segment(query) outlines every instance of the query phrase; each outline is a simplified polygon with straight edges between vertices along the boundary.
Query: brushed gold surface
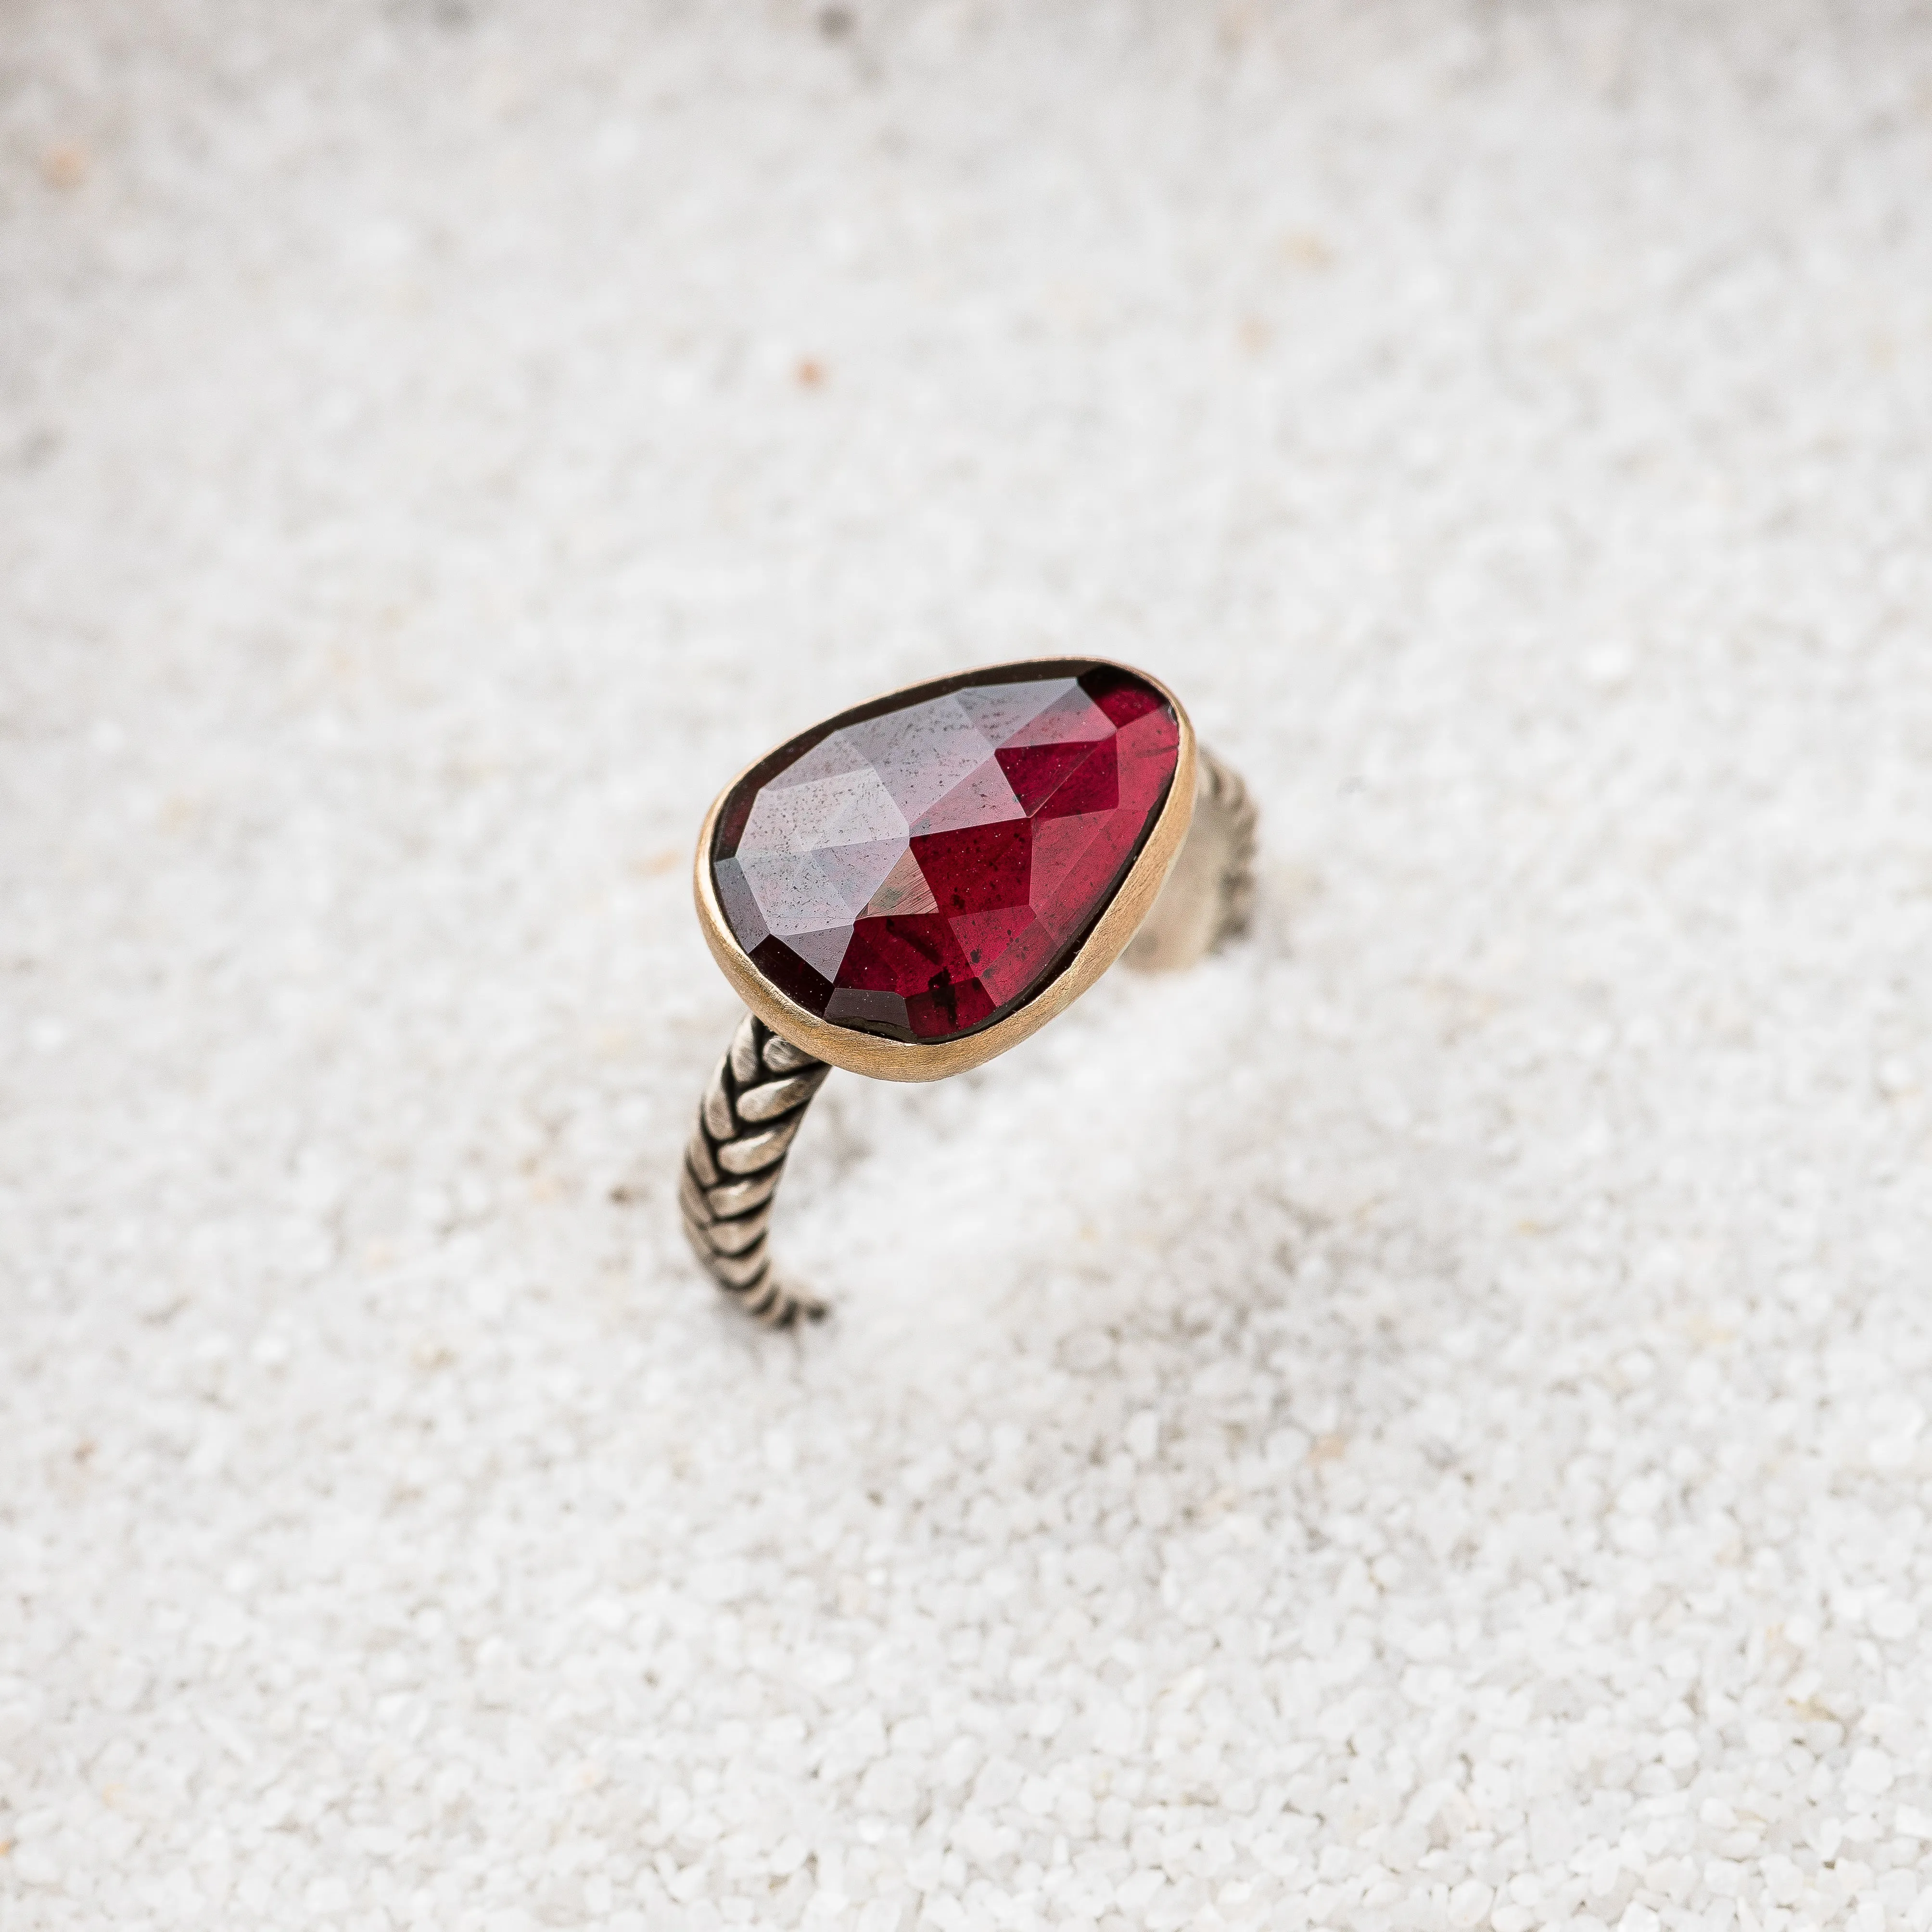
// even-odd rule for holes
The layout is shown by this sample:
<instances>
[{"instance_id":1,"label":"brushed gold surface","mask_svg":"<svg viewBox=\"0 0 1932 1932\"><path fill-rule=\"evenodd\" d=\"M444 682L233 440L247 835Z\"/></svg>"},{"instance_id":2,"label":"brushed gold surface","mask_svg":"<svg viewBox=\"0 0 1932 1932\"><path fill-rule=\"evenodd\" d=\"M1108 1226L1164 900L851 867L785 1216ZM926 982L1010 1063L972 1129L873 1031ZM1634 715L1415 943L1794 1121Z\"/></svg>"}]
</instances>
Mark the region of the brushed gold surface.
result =
<instances>
[{"instance_id":1,"label":"brushed gold surface","mask_svg":"<svg viewBox=\"0 0 1932 1932\"><path fill-rule=\"evenodd\" d=\"M714 958L747 1006L772 1031L820 1060L873 1078L909 1083L940 1079L983 1064L1024 1040L1070 1005L1115 962L1149 914L1187 836L1195 808L1197 779L1196 737L1185 708L1161 680L1123 664L1158 691L1172 709L1179 725L1178 756L1168 795L1142 848L1088 936L1061 970L1020 1009L980 1031L952 1040L899 1042L853 1030L808 1012L772 986L738 944L718 902L709 860L715 829L726 799L761 758L747 765L714 799L700 831L694 870L694 898L700 928ZM986 670L1022 670L1036 662L1043 669L1068 659L1018 660L980 668ZM927 678L868 702L880 704L945 680Z\"/></svg>"}]
</instances>

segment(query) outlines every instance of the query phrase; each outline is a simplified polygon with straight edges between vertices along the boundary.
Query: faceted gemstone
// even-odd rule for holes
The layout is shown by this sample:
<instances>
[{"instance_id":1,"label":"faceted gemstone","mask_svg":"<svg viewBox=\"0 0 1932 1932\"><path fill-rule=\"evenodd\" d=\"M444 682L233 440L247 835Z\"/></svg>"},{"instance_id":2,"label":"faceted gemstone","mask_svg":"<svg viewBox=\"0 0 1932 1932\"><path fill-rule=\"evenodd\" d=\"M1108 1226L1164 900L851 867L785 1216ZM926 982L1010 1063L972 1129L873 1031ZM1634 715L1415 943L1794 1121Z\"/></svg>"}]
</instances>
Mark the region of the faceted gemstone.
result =
<instances>
[{"instance_id":1,"label":"faceted gemstone","mask_svg":"<svg viewBox=\"0 0 1932 1932\"><path fill-rule=\"evenodd\" d=\"M772 982L808 1011L856 1030L906 1040L952 1038L993 1023L1041 989L1065 963L1112 897L1167 796L1178 759L1179 721L1159 690L1115 665L1080 662L1015 665L924 687L890 704L844 714L785 746L740 782L721 813L711 856L718 899L740 944Z\"/></svg>"}]
</instances>

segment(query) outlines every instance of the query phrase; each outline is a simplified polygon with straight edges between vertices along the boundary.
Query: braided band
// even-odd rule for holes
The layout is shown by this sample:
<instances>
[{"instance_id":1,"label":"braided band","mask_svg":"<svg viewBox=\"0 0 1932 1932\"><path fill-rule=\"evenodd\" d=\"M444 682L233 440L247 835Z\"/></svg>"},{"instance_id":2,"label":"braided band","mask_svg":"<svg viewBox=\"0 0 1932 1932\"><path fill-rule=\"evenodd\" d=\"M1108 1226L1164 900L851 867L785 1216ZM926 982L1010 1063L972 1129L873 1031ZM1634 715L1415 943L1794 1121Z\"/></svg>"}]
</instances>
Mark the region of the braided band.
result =
<instances>
[{"instance_id":1,"label":"braided band","mask_svg":"<svg viewBox=\"0 0 1932 1932\"><path fill-rule=\"evenodd\" d=\"M816 1321L826 1312L822 1301L782 1286L772 1270L767 1238L772 1202L790 1145L808 1106L831 1069L770 1030L760 1020L747 1013L708 1085L686 1156L680 1194L686 1232L696 1256L718 1286L756 1318L773 1327L788 1327L801 1317Z\"/></svg>"}]
</instances>

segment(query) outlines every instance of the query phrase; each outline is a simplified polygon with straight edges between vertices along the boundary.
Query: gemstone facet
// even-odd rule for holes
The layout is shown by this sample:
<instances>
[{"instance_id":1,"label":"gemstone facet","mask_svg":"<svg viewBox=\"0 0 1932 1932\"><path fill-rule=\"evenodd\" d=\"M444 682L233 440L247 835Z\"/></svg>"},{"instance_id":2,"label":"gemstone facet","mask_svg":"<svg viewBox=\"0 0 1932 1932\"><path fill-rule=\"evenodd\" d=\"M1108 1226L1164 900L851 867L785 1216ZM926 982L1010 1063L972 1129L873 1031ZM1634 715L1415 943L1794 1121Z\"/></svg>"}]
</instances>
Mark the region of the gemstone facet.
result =
<instances>
[{"instance_id":1,"label":"gemstone facet","mask_svg":"<svg viewBox=\"0 0 1932 1932\"><path fill-rule=\"evenodd\" d=\"M994 1023L1051 982L1110 902L1166 802L1178 763L1180 728L1173 709L1157 687L1120 666L1082 661L1010 666L945 681L836 718L784 746L740 781L720 811L710 858L718 901L738 943L770 981L799 1005L836 1024L903 1041L956 1038Z\"/></svg>"}]
</instances>

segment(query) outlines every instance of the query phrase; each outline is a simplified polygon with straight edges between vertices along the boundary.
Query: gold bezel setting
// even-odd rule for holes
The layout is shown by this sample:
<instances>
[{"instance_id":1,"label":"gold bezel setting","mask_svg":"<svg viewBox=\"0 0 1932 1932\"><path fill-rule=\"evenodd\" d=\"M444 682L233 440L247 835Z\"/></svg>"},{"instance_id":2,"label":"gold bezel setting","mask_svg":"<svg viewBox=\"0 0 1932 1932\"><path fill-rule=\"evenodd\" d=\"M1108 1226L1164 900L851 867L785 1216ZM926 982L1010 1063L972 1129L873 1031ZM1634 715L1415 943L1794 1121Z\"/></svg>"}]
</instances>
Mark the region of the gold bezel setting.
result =
<instances>
[{"instance_id":1,"label":"gold bezel setting","mask_svg":"<svg viewBox=\"0 0 1932 1932\"><path fill-rule=\"evenodd\" d=\"M1127 870L1084 938L1058 970L1017 1009L980 1030L952 1040L899 1041L857 1030L812 1013L775 986L740 946L723 912L712 878L711 856L719 816L740 785L765 759L752 760L722 789L706 815L699 835L694 868L694 892L700 926L710 950L740 998L770 1030L819 1060L873 1078L910 1083L943 1078L985 1064L1024 1040L1071 1004L1119 958L1150 910L1188 834L1196 800L1197 747L1185 707L1160 679L1113 660L1082 659L1082 663L1108 664L1145 681L1171 708L1179 728L1176 763L1167 795ZM920 693L962 681L958 675L918 681L834 714L836 719L916 700ZM966 675L1038 670L1045 675L1075 660L1053 658L1009 661Z\"/></svg>"}]
</instances>

